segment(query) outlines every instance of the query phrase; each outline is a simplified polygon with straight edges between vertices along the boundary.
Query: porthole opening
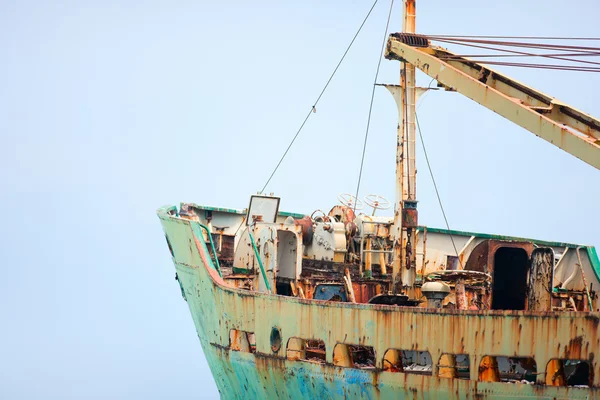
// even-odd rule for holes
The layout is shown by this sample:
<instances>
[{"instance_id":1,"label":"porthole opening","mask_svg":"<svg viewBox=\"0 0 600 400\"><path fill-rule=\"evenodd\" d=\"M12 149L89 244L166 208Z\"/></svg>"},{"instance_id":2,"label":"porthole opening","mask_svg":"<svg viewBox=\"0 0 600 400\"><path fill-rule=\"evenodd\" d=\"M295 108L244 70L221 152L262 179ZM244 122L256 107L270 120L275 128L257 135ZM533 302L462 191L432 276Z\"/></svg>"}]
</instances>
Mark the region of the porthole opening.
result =
<instances>
[{"instance_id":1,"label":"porthole opening","mask_svg":"<svg viewBox=\"0 0 600 400\"><path fill-rule=\"evenodd\" d=\"M281 333L280 329L277 327L273 327L271 331L270 337L270 341L271 347L272 352L276 353L280 350L282 342Z\"/></svg>"}]
</instances>

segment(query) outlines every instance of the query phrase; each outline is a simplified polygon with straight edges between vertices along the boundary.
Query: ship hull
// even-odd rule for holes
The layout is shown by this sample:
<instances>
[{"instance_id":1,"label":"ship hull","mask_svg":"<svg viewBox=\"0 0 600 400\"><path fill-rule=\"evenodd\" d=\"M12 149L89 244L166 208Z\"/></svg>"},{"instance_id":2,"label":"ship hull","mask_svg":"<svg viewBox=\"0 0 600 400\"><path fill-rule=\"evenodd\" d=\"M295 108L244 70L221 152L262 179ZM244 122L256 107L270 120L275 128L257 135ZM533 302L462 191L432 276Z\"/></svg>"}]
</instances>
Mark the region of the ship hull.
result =
<instances>
[{"instance_id":1,"label":"ship hull","mask_svg":"<svg viewBox=\"0 0 600 400\"><path fill-rule=\"evenodd\" d=\"M597 386L597 378L600 374L598 362L593 358L600 348L598 332L599 314L572 312L555 313L510 311L459 311L327 302L264 294L228 287L215 269L200 231L194 222L177 218L165 209L159 216L169 243L181 288L190 309L205 355L222 398L231 399L244 398L365 398L370 399L389 398L430 399L516 398L581 399L600 398L597 388L546 386L544 372L549 362L554 358L589 360L591 368L592 386ZM389 349L408 349L430 352L435 365L443 354L467 354L471 357L470 380L438 378L436 365L432 376L384 371L383 354ZM539 375L536 384L483 382L478 379L478 366L485 355L527 356L535 358ZM333 349L339 343L373 346L377 361L373 370L335 366ZM321 339L326 345L325 363L291 360L286 356L286 345L290 338ZM230 345L231 330L254 333L257 345L252 352L237 351ZM274 327L282 333L281 348L274 350L271 335Z\"/></svg>"},{"instance_id":2,"label":"ship hull","mask_svg":"<svg viewBox=\"0 0 600 400\"><path fill-rule=\"evenodd\" d=\"M267 355L255 354L233 351L208 344L203 347L222 399L226 399L412 399L534 399L595 399L599 396L598 392L579 388L549 388L540 385L510 384L456 380L382 371L370 371L304 362L289 361Z\"/></svg>"}]
</instances>

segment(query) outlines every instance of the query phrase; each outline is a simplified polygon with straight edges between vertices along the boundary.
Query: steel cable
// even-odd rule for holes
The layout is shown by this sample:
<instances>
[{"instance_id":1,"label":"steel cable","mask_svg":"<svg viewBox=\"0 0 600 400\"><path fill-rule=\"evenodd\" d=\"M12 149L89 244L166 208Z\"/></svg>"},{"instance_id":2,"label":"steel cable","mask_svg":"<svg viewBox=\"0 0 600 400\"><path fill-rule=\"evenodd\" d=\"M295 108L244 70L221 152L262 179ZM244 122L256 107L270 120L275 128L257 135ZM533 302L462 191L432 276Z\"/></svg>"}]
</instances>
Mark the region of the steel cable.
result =
<instances>
[{"instance_id":1,"label":"steel cable","mask_svg":"<svg viewBox=\"0 0 600 400\"><path fill-rule=\"evenodd\" d=\"M487 39L522 39L531 40L535 39L540 40L575 40L592 41L596 41L600 40L600 37L555 37L533 36L507 36L473 35L426 35L430 37L459 38L464 38Z\"/></svg>"},{"instance_id":2,"label":"steel cable","mask_svg":"<svg viewBox=\"0 0 600 400\"><path fill-rule=\"evenodd\" d=\"M378 76L383 55L387 41L388 30L394 3L394 0L391 0L389 13L386 24L385 31L383 39L382 47L379 58L375 75L371 96L369 108L366 128L359 173L355 197L358 201L358 196L359 192L363 169L368 137L373 106L374 98ZM355 214L357 202L356 200L354 203L353 211Z\"/></svg>"},{"instance_id":3,"label":"steel cable","mask_svg":"<svg viewBox=\"0 0 600 400\"><path fill-rule=\"evenodd\" d=\"M502 65L507 66L529 68L542 69L559 70L566 71L589 72L600 72L600 68L596 67L565 66L565 65L540 64L520 63L503 62L487 61L478 61L479 64Z\"/></svg>"},{"instance_id":4,"label":"steel cable","mask_svg":"<svg viewBox=\"0 0 600 400\"><path fill-rule=\"evenodd\" d=\"M432 179L433 184L443 217L455 252L457 258L459 262L462 269L465 269L460 259L458 251L453 237L451 231L449 223L445 212L439 192L432 169L430 164L423 137L418 118L416 111L415 112L415 118L416 124L419 134L425 158L430 175Z\"/></svg>"},{"instance_id":5,"label":"steel cable","mask_svg":"<svg viewBox=\"0 0 600 400\"><path fill-rule=\"evenodd\" d=\"M573 59L564 57L564 55L547 55L532 53L523 52L515 50L511 50L493 47L487 46L483 46L471 44L467 44L450 40L441 40L439 41L449 43L471 47L481 48L501 52L505 52L518 55L529 56L536 56L561 60L566 61L576 62L589 64L600 65L600 63L590 61ZM589 54L592 52L579 52L580 55ZM595 53L600 55L600 52Z\"/></svg>"},{"instance_id":6,"label":"steel cable","mask_svg":"<svg viewBox=\"0 0 600 400\"><path fill-rule=\"evenodd\" d=\"M259 193L263 193L286 156L289 151L311 115L316 112L316 107L333 78L349 51L362 29L367 20L378 2L378 0L375 0L358 29L329 78L310 110L285 151L263 187Z\"/></svg>"},{"instance_id":7,"label":"steel cable","mask_svg":"<svg viewBox=\"0 0 600 400\"><path fill-rule=\"evenodd\" d=\"M513 57L517 58L522 57L563 57L567 56L578 57L589 57L600 56L600 52L592 52L562 53L540 53L542 54L536 53L514 52L516 54L457 54L450 56L438 57L441 59L464 58L462 57L475 58L482 58L495 57L500 58ZM498 51L508 51L504 49L499 49L489 48Z\"/></svg>"},{"instance_id":8,"label":"steel cable","mask_svg":"<svg viewBox=\"0 0 600 400\"><path fill-rule=\"evenodd\" d=\"M572 62L577 63L600 65L600 62L596 62L569 58L555 54L543 54L529 53L520 51L481 45L482 44L474 44L470 42L431 38L433 40L457 45L484 49L493 51L509 53L516 56L540 57ZM489 61L475 61L482 64L489 64L504 65L516 67L521 67L547 69L564 70L587 72L600 72L600 68L594 67L588 67L573 65L545 64L512 63L508 63ZM595 55L600 54L600 52L585 51L577 53L568 53L569 55L576 56ZM488 54L486 55L478 55L486 57L502 56L506 57L508 55L500 55ZM445 60L452 60L456 56L439 57Z\"/></svg>"},{"instance_id":9,"label":"steel cable","mask_svg":"<svg viewBox=\"0 0 600 400\"><path fill-rule=\"evenodd\" d=\"M502 41L484 40L474 39L466 39L447 37L433 37L429 35L425 35L428 39L440 41L449 40L459 42L487 44L508 47L519 47L543 49L553 49L563 51L600 51L600 47L577 46L537 43Z\"/></svg>"}]
</instances>

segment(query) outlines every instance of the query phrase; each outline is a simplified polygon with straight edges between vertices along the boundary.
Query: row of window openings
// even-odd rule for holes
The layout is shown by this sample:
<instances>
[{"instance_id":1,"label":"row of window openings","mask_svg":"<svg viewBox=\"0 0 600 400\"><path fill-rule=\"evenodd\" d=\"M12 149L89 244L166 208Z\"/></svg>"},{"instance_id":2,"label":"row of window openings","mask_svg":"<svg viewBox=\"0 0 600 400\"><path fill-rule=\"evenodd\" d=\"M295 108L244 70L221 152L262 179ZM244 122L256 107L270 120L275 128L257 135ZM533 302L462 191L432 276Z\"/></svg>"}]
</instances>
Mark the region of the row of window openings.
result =
<instances>
[{"instance_id":1,"label":"row of window openings","mask_svg":"<svg viewBox=\"0 0 600 400\"><path fill-rule=\"evenodd\" d=\"M484 356L480 364L479 371L479 380L532 384L536 382L537 366L533 358L526 357ZM383 358L383 371L431 376L433 371L432 357L428 351L388 349ZM590 366L588 361L581 360L553 359L547 364L546 375L546 384L557 386L590 386ZM376 359L373 347L339 343L334 347L333 358L333 365L369 370L374 370ZM288 360L301 361L326 364L326 346L323 340L292 337L288 340L286 355ZM470 379L470 360L468 354L442 354L438 364L438 376L443 378ZM254 353L256 349L255 333L236 330L230 330L230 350Z\"/></svg>"}]
</instances>

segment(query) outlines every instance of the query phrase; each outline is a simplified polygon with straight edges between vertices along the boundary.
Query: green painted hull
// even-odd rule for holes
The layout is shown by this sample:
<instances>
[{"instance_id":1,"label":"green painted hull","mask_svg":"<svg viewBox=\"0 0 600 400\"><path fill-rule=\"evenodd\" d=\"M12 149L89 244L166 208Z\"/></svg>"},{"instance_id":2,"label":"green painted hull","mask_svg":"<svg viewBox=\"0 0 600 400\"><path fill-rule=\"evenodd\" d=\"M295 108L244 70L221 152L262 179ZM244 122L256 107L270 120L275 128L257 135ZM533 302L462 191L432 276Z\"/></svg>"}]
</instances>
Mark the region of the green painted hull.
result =
<instances>
[{"instance_id":1,"label":"green painted hull","mask_svg":"<svg viewBox=\"0 0 600 400\"><path fill-rule=\"evenodd\" d=\"M383 371L376 372L303 362L290 361L246 353L232 351L208 345L202 345L222 399L373 399L531 399L597 399L600 395L596 390L580 389L559 389L536 385L476 382L464 380L454 380L417 375L401 374Z\"/></svg>"},{"instance_id":2,"label":"green painted hull","mask_svg":"<svg viewBox=\"0 0 600 400\"><path fill-rule=\"evenodd\" d=\"M479 382L477 366L484 355L535 355L540 373L551 358L587 358L588 353L600 354L600 338L598 334L599 313L528 313L520 311L448 311L316 301L258 293L227 287L215 270L197 223L179 218L162 208L158 214L169 242L182 292L189 306L205 355L222 398L229 399L249 398L298 399L302 398L431 399L502 399L509 398L584 399L600 398L598 388L573 388L545 386L543 373L535 385ZM389 348L427 350L436 361L444 351L453 354L469 354L472 360L469 380L447 379L430 376L382 371L382 355ZM332 348L340 342L373 346L378 360L375 371L333 366ZM286 359L286 342L291 337L323 339L327 346L327 363L321 364ZM231 350L229 344L229 333L231 329L256 333L256 349L254 353ZM282 331L283 343L279 351L272 351L269 335L274 326ZM591 360L595 387L600 376L599 362Z\"/></svg>"}]
</instances>

